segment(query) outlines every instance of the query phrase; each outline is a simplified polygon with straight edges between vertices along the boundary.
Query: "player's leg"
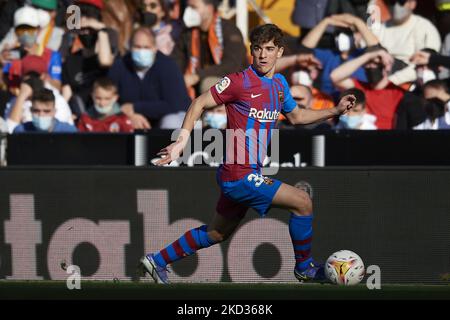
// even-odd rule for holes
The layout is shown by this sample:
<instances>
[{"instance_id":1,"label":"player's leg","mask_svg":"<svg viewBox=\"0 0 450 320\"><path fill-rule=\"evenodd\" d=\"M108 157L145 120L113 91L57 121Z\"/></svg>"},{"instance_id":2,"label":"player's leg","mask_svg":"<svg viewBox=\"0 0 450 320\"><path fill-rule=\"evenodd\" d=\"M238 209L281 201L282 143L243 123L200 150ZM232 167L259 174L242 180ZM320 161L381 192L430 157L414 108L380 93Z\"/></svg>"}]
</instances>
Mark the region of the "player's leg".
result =
<instances>
[{"instance_id":1,"label":"player's leg","mask_svg":"<svg viewBox=\"0 0 450 320\"><path fill-rule=\"evenodd\" d=\"M241 216L227 217L220 214L217 212L208 227L208 234L209 238L213 240L216 244L224 241L228 239L230 235L234 232L239 225L243 217Z\"/></svg>"},{"instance_id":2,"label":"player's leg","mask_svg":"<svg viewBox=\"0 0 450 320\"><path fill-rule=\"evenodd\" d=\"M231 201L222 194L217 205L217 213L214 217L210 225L205 225L189 230L178 239L160 251L155 253L148 254L141 259L140 269L148 272L157 283L168 283L167 270L167 265L172 263L185 257L193 254L199 250L221 242L225 240L231 235L245 215L247 208Z\"/></svg>"},{"instance_id":3,"label":"player's leg","mask_svg":"<svg viewBox=\"0 0 450 320\"><path fill-rule=\"evenodd\" d=\"M277 191L272 201L272 207L277 207L287 209L291 214L289 222L289 231L293 245L296 262L295 269L295 275L300 281L317 280L321 281L325 279L323 271L323 267L315 263L311 255L311 248L313 231L312 224L313 220L312 207L312 202L308 194L304 191L284 183L283 182Z\"/></svg>"}]
</instances>

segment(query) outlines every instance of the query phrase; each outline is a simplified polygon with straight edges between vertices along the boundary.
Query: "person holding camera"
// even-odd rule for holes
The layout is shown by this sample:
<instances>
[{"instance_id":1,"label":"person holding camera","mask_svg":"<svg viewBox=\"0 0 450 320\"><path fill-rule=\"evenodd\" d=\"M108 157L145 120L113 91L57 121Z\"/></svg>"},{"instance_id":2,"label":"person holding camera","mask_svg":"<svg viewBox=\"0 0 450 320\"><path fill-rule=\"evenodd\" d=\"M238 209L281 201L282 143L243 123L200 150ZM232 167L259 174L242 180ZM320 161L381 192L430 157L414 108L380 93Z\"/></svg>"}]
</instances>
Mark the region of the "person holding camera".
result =
<instances>
[{"instance_id":1,"label":"person holding camera","mask_svg":"<svg viewBox=\"0 0 450 320\"><path fill-rule=\"evenodd\" d=\"M37 10L33 7L25 6L16 11L14 17L14 26L16 35L18 40L17 44L12 47L5 48L0 55L0 62L3 68L3 73L6 79L6 83L11 93L17 95L21 80L26 70L31 68L38 69L43 75L45 80L51 84L55 89L61 89L61 79L62 65L60 53L47 48L41 48L37 42L39 30L39 15Z\"/></svg>"}]
</instances>

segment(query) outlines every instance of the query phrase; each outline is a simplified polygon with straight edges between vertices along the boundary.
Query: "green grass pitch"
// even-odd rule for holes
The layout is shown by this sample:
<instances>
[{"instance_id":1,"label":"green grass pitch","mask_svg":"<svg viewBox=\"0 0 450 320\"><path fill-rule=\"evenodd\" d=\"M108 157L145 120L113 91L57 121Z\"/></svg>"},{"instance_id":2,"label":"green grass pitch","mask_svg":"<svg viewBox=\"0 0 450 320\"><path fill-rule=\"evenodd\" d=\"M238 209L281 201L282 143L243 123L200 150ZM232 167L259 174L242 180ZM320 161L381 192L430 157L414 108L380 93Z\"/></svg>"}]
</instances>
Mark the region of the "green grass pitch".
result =
<instances>
[{"instance_id":1,"label":"green grass pitch","mask_svg":"<svg viewBox=\"0 0 450 320\"><path fill-rule=\"evenodd\" d=\"M351 287L342 287L326 284L279 284L275 283L267 284L242 284L232 283L210 284L193 284L182 283L166 285L157 285L149 282L111 281L81 281L81 290L68 290L65 281L22 281L0 280L0 299L89 299L119 299L184 300L234 300L238 299L259 300L297 300L320 299L435 299L450 300L450 285L393 285L384 284L380 290L369 290L364 284Z\"/></svg>"}]
</instances>

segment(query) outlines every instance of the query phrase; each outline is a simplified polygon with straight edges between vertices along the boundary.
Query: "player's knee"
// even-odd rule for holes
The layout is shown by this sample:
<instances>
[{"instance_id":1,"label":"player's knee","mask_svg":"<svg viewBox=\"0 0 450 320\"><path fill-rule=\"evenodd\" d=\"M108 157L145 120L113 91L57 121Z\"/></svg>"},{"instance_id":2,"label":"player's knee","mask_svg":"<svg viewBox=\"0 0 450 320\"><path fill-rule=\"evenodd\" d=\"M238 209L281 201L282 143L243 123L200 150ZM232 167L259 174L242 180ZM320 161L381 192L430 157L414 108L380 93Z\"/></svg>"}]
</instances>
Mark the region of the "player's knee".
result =
<instances>
[{"instance_id":1,"label":"player's knee","mask_svg":"<svg viewBox=\"0 0 450 320\"><path fill-rule=\"evenodd\" d=\"M311 199L307 193L301 190L299 190L297 195L296 198L296 204L293 211L294 214L303 216L307 216L312 214L313 207Z\"/></svg>"}]
</instances>

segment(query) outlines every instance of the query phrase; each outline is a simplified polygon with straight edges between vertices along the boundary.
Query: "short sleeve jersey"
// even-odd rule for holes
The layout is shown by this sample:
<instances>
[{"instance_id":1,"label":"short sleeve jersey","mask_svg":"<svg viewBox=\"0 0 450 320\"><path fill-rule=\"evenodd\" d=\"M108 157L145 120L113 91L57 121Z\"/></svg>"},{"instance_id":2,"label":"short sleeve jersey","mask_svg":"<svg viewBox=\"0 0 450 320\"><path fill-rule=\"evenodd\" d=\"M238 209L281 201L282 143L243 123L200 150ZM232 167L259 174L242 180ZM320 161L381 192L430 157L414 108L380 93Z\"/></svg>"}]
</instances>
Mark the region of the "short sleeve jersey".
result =
<instances>
[{"instance_id":1,"label":"short sleeve jersey","mask_svg":"<svg viewBox=\"0 0 450 320\"><path fill-rule=\"evenodd\" d=\"M286 79L281 74L276 74L271 78L260 76L251 66L244 71L228 75L220 80L215 86L211 87L210 91L216 103L225 105L227 114L226 153L223 164L219 168L219 178L223 181L233 181L241 179L250 172L259 172L267 153L267 149L270 142L272 129L274 129L280 113L290 113L297 105L290 93Z\"/></svg>"}]
</instances>

